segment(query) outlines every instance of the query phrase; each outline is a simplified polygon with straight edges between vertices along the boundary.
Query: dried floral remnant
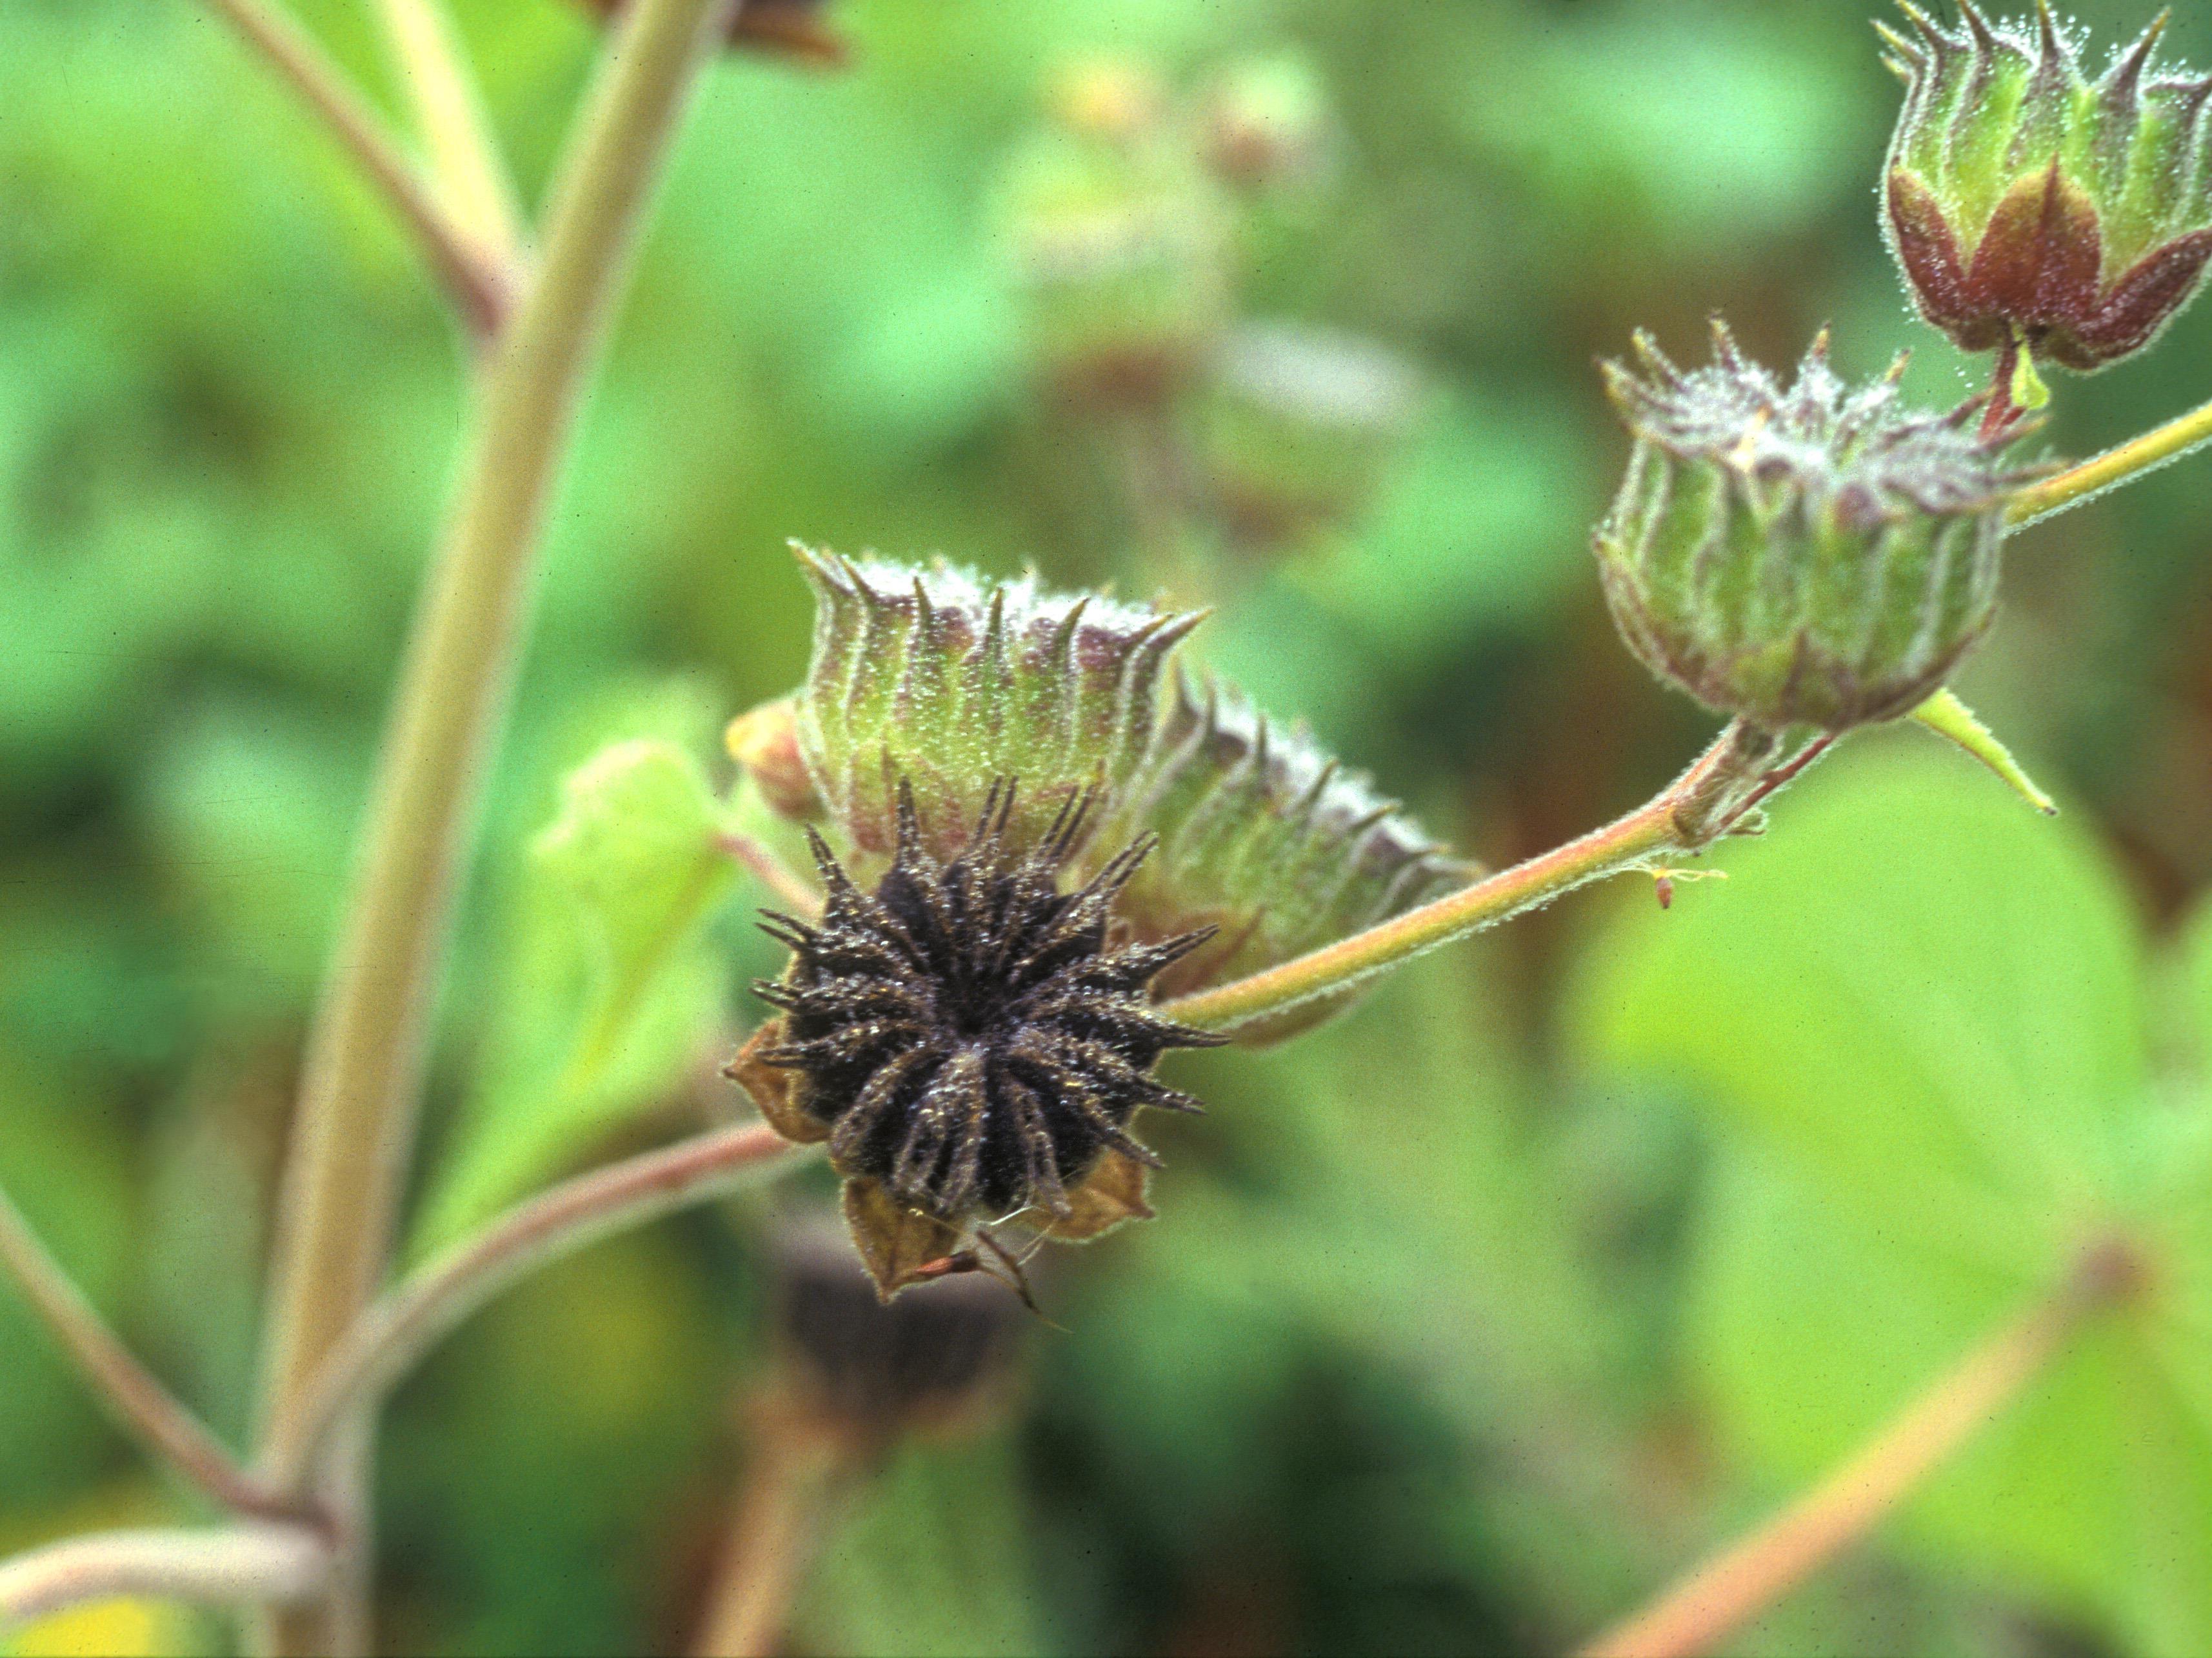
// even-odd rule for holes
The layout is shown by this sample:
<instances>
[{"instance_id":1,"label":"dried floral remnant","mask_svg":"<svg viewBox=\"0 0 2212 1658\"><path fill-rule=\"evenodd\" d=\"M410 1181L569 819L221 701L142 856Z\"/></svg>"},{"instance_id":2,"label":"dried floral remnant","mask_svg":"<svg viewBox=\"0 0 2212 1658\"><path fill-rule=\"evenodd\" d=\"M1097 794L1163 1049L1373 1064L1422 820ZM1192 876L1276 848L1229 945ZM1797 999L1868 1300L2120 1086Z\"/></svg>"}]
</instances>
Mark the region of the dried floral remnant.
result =
<instances>
[{"instance_id":1,"label":"dried floral remnant","mask_svg":"<svg viewBox=\"0 0 2212 1658\"><path fill-rule=\"evenodd\" d=\"M926 846L910 791L901 790L896 855L872 894L855 885L817 835L813 842L829 896L819 925L772 916L769 930L794 952L788 972L758 992L784 1011L773 1039L752 1051L756 1064L792 1072L794 1081L780 1108L827 1138L834 1166L851 1182L871 1182L902 1210L957 1233L975 1223L1033 1210L1057 1222L1079 1219L1085 1182L1119 1157L1151 1167L1158 1158L1131 1134L1132 1119L1145 1106L1195 1112L1198 1103L1150 1074L1161 1053L1223 1040L1158 1017L1146 991L1157 975L1205 943L1204 930L1153 944L1116 941L1112 926L1115 901L1152 847L1149 837L1124 848L1073 891L1062 892L1058 878L1082 836L1089 799L1067 801L1044 836L1024 849L1009 840L1016 789L1004 780L993 788L966 847L942 862Z\"/></svg>"}]
</instances>

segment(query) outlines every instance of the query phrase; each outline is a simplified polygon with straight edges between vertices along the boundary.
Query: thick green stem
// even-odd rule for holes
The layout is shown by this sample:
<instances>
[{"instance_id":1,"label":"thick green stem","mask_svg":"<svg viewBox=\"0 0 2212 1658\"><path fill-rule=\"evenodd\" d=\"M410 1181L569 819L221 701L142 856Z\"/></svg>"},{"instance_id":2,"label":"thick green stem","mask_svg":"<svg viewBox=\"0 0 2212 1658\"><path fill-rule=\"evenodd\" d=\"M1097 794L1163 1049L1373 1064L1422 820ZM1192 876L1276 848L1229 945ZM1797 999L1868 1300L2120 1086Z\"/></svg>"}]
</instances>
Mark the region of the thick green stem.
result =
<instances>
[{"instance_id":1,"label":"thick green stem","mask_svg":"<svg viewBox=\"0 0 2212 1658\"><path fill-rule=\"evenodd\" d=\"M1739 819L1767 775L1763 768L1777 746L1774 738L1740 723L1731 725L1698 761L1656 798L1622 818L1563 847L1479 881L1370 929L1243 980L1168 1002L1161 1011L1180 1022L1210 1029L1227 1029L1343 988L1419 954L1508 920L1600 878L1703 848Z\"/></svg>"},{"instance_id":2,"label":"thick green stem","mask_svg":"<svg viewBox=\"0 0 2212 1658\"><path fill-rule=\"evenodd\" d=\"M0 1643L21 1622L93 1600L124 1596L151 1596L215 1605L247 1606L304 1600L319 1592L331 1570L331 1552L326 1540L307 1527L255 1521L222 1528L132 1530L83 1534L0 1562Z\"/></svg>"},{"instance_id":3,"label":"thick green stem","mask_svg":"<svg viewBox=\"0 0 2212 1658\"><path fill-rule=\"evenodd\" d=\"M556 174L540 274L487 361L472 442L407 655L379 766L360 864L331 981L310 1041L284 1189L272 1298L264 1418L271 1443L295 1439L322 1366L372 1294L386 1256L395 1203L411 1149L427 1033L460 872L472 842L483 774L504 721L534 586L546 514L573 426L676 121L731 0L639 0L616 37ZM295 1645L313 1638L297 1629L278 1637Z\"/></svg>"},{"instance_id":4,"label":"thick green stem","mask_svg":"<svg viewBox=\"0 0 2212 1658\"><path fill-rule=\"evenodd\" d=\"M2212 441L2212 402L2094 458L2063 471L2027 489L2012 501L2008 516L2015 529L2040 522L2185 456Z\"/></svg>"},{"instance_id":5,"label":"thick green stem","mask_svg":"<svg viewBox=\"0 0 2212 1658\"><path fill-rule=\"evenodd\" d=\"M696 1658L769 1658L781 1649L790 1612L821 1537L825 1514L843 1478L857 1461L854 1445L787 1406L765 1409L734 1510L731 1535L693 1651Z\"/></svg>"},{"instance_id":6,"label":"thick green stem","mask_svg":"<svg viewBox=\"0 0 2212 1658\"><path fill-rule=\"evenodd\" d=\"M209 0L315 113L398 213L473 331L485 336L497 328L520 276L514 244L489 240L453 217L365 99L301 27L260 0Z\"/></svg>"}]
</instances>

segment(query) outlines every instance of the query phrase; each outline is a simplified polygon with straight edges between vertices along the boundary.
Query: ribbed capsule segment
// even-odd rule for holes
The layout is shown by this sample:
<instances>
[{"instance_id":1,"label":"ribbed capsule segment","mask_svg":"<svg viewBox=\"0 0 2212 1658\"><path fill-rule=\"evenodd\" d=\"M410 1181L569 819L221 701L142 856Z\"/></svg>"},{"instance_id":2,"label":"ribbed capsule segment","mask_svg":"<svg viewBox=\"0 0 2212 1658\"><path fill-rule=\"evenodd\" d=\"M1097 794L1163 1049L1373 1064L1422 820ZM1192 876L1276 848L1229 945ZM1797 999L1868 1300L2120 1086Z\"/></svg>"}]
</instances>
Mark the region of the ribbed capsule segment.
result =
<instances>
[{"instance_id":1,"label":"ribbed capsule segment","mask_svg":"<svg viewBox=\"0 0 2212 1658\"><path fill-rule=\"evenodd\" d=\"M1149 749L1158 716L1156 695L1168 653L1202 620L1200 613L1166 613L1116 604L1095 596L1048 594L1029 579L994 586L948 564L922 571L795 549L817 599L814 656L797 711L798 744L828 813L866 861L888 854L896 840L896 795L902 781L913 787L927 847L948 857L964 841L994 779L1018 777L1021 787L1008 834L1015 845L1033 843L1066 802L1093 786L1112 787L1132 772Z\"/></svg>"},{"instance_id":2,"label":"ribbed capsule segment","mask_svg":"<svg viewBox=\"0 0 2212 1658\"><path fill-rule=\"evenodd\" d=\"M1451 859L1358 774L1339 767L1301 727L1273 726L1225 686L1196 691L1168 668L1170 652L1201 618L1085 597L1048 594L1027 580L997 586L943 564L922 572L801 550L819 601L813 663L789 715L818 814L863 882L881 874L898 841L900 793L911 793L922 850L945 862L958 857L998 780L1015 780L1004 837L1011 848L1039 845L1071 799L1091 798L1094 809L1077 822L1062 872L1070 882L1091 878L1121 846L1157 836L1158 850L1133 875L1115 917L1138 943L1157 944L1198 929L1218 929L1212 942L1163 973L1154 990L1164 998L1262 970L1422 903L1470 878L1474 866ZM1283 1023L1240 1029L1239 1042L1258 1042L1310 1023L1342 1003L1339 998L1308 1005ZM751 756L759 734L750 726L733 737Z\"/></svg>"},{"instance_id":3,"label":"ribbed capsule segment","mask_svg":"<svg viewBox=\"0 0 2212 1658\"><path fill-rule=\"evenodd\" d=\"M1146 829L1158 836L1157 852L1135 872L1121 908L1140 937L1170 937L1198 928L1211 929L1210 940L1162 974L1155 990L1164 997L1242 977L1347 936L1461 886L1479 872L1476 865L1454 858L1376 791L1364 774L1344 768L1321 750L1302 726L1277 726L1234 690L1210 682L1196 686L1179 674L1152 760L1128 792L1116 835ZM1315 1024L1345 1004L1344 997L1318 999L1236 1033L1247 1046L1275 1041Z\"/></svg>"},{"instance_id":4,"label":"ribbed capsule segment","mask_svg":"<svg viewBox=\"0 0 2212 1658\"><path fill-rule=\"evenodd\" d=\"M1716 324L1714 363L1686 374L1639 336L1643 375L1607 364L1611 395L1637 440L1626 480L1595 541L1604 587L1622 637L1652 671L1714 708L1776 731L1799 724L1836 731L1905 714L1940 687L1994 616L2006 498L2039 471L2007 463L2004 440L1976 435L1972 404L1945 416L1915 415L1898 404L1902 359L1884 380L1852 390L1829 369L1823 335L1787 387L1740 352L1724 326Z\"/></svg>"},{"instance_id":5,"label":"ribbed capsule segment","mask_svg":"<svg viewBox=\"0 0 2212 1658\"><path fill-rule=\"evenodd\" d=\"M2080 46L2042 0L2033 23L1993 23L1969 0L1961 0L1960 24L1946 27L1912 3L1903 6L1910 33L1880 26L1907 94L1889 153L1884 197L1886 233L1920 313L1968 351L2031 349L2036 359L2082 372L2095 369L2145 347L2201 288L2212 252L2212 79L2160 67L2155 60L2163 15L2092 79L2083 67Z\"/></svg>"}]
</instances>

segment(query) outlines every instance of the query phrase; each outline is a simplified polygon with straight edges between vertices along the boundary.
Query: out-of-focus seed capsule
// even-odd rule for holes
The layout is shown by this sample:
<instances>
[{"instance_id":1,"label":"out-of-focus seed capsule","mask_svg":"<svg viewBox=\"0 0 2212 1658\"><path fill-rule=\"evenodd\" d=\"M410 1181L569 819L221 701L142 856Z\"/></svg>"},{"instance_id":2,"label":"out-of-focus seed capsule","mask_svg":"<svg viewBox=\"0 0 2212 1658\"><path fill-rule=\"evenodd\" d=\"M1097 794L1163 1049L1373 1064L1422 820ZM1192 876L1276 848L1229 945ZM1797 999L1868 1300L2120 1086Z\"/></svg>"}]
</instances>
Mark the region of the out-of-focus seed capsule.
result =
<instances>
[{"instance_id":1,"label":"out-of-focus seed capsule","mask_svg":"<svg viewBox=\"0 0 2212 1658\"><path fill-rule=\"evenodd\" d=\"M2157 68L2153 55L2166 20L2162 15L2093 80L2084 71L2076 45L2042 0L2034 24L1992 24L1971 0L1960 0L1961 23L1947 28L1907 3L1911 34L1883 27L1891 66L1906 82L1907 94L1889 153L1884 196L1886 231L1919 313L1966 350L2008 353L2002 384L2013 405L2033 407L2043 399L2033 362L2089 372L2144 348L2201 288L2212 247L2212 79Z\"/></svg>"},{"instance_id":2,"label":"out-of-focus seed capsule","mask_svg":"<svg viewBox=\"0 0 2212 1658\"><path fill-rule=\"evenodd\" d=\"M1607 363L1610 394L1636 440L1626 478L1595 541L1603 584L1623 639L1653 672L1714 708L1774 731L1801 724L1833 732L1906 714L1941 686L1993 618L2007 496L2039 471L2008 463L2005 440L1977 434L1972 403L1948 415L1915 414L1898 404L1902 358L1881 380L1854 390L1829 370L1823 334L1788 387L1742 355L1724 325L1715 323L1715 362L1686 374L1639 335L1643 374Z\"/></svg>"},{"instance_id":3,"label":"out-of-focus seed capsule","mask_svg":"<svg viewBox=\"0 0 2212 1658\"><path fill-rule=\"evenodd\" d=\"M1301 56L1286 55L1240 62L1224 70L1201 94L1198 110L1201 146L1213 173L1239 189L1260 192L1308 191L1325 181L1335 167L1341 143L1339 125L1322 79L1312 63Z\"/></svg>"},{"instance_id":4,"label":"out-of-focus seed capsule","mask_svg":"<svg viewBox=\"0 0 2212 1658\"><path fill-rule=\"evenodd\" d=\"M1290 323L1249 324L1232 333L1209 379L1203 419L1206 463L1215 501L1234 537L1249 548L1288 549L1352 523L1369 503L1403 443L1419 403L1419 379L1395 353L1355 337Z\"/></svg>"},{"instance_id":5,"label":"out-of-focus seed capsule","mask_svg":"<svg viewBox=\"0 0 2212 1658\"><path fill-rule=\"evenodd\" d=\"M1006 262L1024 310L1033 358L1047 384L1073 402L1114 406L1155 404L1186 383L1206 356L1226 322L1231 218L1221 187L1162 114L1163 95L1139 71L1095 65L1066 81L1050 101L1057 118L1018 149L1007 168L999 215Z\"/></svg>"},{"instance_id":6,"label":"out-of-focus seed capsule","mask_svg":"<svg viewBox=\"0 0 2212 1658\"><path fill-rule=\"evenodd\" d=\"M905 1433L957 1431L987 1415L1010 1387L1028 1315L1004 1284L980 1273L940 1278L885 1303L840 1227L827 1215L781 1228L774 1243L773 1313L775 1351L787 1387L811 1412L830 1418L860 1442L886 1442Z\"/></svg>"}]
</instances>

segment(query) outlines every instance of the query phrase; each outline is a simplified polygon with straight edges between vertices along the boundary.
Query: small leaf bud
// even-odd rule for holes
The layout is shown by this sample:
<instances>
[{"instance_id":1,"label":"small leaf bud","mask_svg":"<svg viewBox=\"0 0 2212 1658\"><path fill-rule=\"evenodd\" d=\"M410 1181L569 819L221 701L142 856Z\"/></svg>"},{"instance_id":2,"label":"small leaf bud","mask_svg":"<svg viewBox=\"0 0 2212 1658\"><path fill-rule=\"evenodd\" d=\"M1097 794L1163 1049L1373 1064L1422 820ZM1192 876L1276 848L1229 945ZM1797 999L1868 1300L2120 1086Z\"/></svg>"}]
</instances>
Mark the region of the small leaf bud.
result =
<instances>
[{"instance_id":1,"label":"small leaf bud","mask_svg":"<svg viewBox=\"0 0 2212 1658\"><path fill-rule=\"evenodd\" d=\"M795 697L786 696L759 706L732 720L725 732L726 750L753 780L769 809L792 821L807 821L820 817L823 805L806 767L799 744Z\"/></svg>"}]
</instances>

